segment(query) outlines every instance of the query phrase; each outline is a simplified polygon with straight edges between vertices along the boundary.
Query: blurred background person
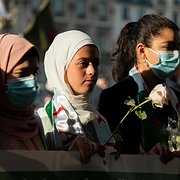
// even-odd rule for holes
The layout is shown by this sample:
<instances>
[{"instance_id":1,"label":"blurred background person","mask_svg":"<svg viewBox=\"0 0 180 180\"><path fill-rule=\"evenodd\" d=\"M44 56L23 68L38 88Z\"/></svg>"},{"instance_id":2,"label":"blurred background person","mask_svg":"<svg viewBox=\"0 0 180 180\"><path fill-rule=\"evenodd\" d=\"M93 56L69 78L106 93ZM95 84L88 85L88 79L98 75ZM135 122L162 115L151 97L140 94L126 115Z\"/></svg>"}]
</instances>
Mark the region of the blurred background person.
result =
<instances>
[{"instance_id":1,"label":"blurred background person","mask_svg":"<svg viewBox=\"0 0 180 180\"><path fill-rule=\"evenodd\" d=\"M33 44L18 35L5 33L0 35L0 85L1 85L0 92L0 118L1 122L0 131L0 150L44 150L45 146L42 139L44 139L40 135L38 123L35 117L34 112L34 102L38 96L38 86L35 77L37 73L39 61L39 55L37 50Z\"/></svg>"}]
</instances>

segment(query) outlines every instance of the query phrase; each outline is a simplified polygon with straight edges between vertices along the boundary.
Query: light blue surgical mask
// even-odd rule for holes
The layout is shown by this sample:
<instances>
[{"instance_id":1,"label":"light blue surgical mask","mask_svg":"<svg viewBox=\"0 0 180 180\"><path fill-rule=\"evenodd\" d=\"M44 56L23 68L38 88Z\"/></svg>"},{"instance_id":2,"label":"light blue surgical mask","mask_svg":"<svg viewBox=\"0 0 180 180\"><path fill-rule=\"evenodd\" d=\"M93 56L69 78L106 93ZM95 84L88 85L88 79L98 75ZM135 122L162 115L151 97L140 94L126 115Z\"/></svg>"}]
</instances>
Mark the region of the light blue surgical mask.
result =
<instances>
[{"instance_id":1,"label":"light blue surgical mask","mask_svg":"<svg viewBox=\"0 0 180 180\"><path fill-rule=\"evenodd\" d=\"M157 52L150 48L149 48L151 51L157 54L159 58L159 62L156 64L151 64L146 58L146 61L150 66L152 69L152 70L157 77L161 79L165 79L166 78L172 76L179 66L180 65L180 61L179 52L178 50L170 51L159 51Z\"/></svg>"},{"instance_id":2,"label":"light blue surgical mask","mask_svg":"<svg viewBox=\"0 0 180 180\"><path fill-rule=\"evenodd\" d=\"M18 107L24 107L24 108L32 104L36 99L38 95L38 86L34 77L35 76L27 76L29 77L25 77L16 79L11 79L7 81L7 95L10 102L14 105Z\"/></svg>"}]
</instances>

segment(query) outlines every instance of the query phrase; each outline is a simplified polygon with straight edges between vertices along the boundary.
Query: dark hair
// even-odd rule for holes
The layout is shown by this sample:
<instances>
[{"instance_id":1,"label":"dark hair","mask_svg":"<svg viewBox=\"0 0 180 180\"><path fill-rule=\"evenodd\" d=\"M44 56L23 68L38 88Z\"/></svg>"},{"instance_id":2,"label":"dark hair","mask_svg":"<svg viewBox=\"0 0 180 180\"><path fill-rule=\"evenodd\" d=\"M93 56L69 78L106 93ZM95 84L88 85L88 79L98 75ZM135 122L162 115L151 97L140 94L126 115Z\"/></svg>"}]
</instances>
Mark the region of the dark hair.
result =
<instances>
[{"instance_id":1,"label":"dark hair","mask_svg":"<svg viewBox=\"0 0 180 180\"><path fill-rule=\"evenodd\" d=\"M127 76L129 72L129 69L131 69L133 65L132 66L133 62L130 62L127 54L129 54L133 51L129 50L129 48L132 48L130 43L129 45L129 37L132 30L136 24L136 22L131 22L127 24L126 24L122 30L121 31L117 41L116 44L115 48L112 55L112 60L114 61L112 67L112 74L113 78L115 81L119 81L121 78L122 77ZM125 67L127 68L124 68Z\"/></svg>"},{"instance_id":2,"label":"dark hair","mask_svg":"<svg viewBox=\"0 0 180 180\"><path fill-rule=\"evenodd\" d=\"M142 43L147 47L151 47L152 37L154 37L160 35L161 31L166 28L172 29L175 34L177 34L179 30L179 29L175 23L168 19L168 18L153 14L148 14L150 15L145 15L135 23L135 22L128 23L122 30L116 44L115 52L113 54L113 58L114 62L112 68L112 74L115 81L118 81L127 76L129 71L134 65L137 61L136 54L136 46L138 43Z\"/></svg>"},{"instance_id":3,"label":"dark hair","mask_svg":"<svg viewBox=\"0 0 180 180\"><path fill-rule=\"evenodd\" d=\"M29 49L24 55L21 59L25 59L31 57L37 57L39 61L40 56L39 58L39 53L37 49L34 47L33 47Z\"/></svg>"}]
</instances>

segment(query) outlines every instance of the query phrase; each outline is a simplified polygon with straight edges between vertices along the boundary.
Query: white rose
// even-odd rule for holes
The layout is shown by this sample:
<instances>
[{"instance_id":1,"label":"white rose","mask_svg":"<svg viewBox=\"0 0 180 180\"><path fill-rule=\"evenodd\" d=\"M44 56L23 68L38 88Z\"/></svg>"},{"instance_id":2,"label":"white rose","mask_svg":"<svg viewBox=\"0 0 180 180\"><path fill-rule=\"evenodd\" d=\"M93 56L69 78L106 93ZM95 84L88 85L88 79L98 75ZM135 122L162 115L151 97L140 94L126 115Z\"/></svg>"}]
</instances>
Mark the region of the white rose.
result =
<instances>
[{"instance_id":1,"label":"white rose","mask_svg":"<svg viewBox=\"0 0 180 180\"><path fill-rule=\"evenodd\" d=\"M166 104L166 105L168 104L169 96L167 88L164 84L158 84L151 92L149 96L151 100L152 100L155 105L156 106L162 108L163 108L163 105Z\"/></svg>"}]
</instances>

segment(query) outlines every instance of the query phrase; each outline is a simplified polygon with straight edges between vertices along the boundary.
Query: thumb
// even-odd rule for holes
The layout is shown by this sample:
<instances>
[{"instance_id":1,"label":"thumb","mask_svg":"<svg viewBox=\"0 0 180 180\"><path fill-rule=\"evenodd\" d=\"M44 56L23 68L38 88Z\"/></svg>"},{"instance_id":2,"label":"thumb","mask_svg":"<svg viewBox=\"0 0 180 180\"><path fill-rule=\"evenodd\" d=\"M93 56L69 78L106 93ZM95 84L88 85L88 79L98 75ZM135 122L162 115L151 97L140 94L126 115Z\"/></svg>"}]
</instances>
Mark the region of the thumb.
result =
<instances>
[{"instance_id":1,"label":"thumb","mask_svg":"<svg viewBox=\"0 0 180 180\"><path fill-rule=\"evenodd\" d=\"M105 155L105 148L106 150L105 146L99 144L95 144L94 142L94 153L97 153L98 154L102 157L106 156Z\"/></svg>"}]
</instances>

